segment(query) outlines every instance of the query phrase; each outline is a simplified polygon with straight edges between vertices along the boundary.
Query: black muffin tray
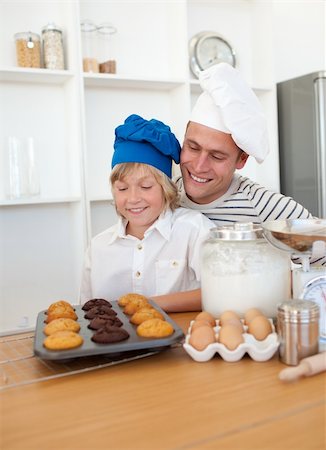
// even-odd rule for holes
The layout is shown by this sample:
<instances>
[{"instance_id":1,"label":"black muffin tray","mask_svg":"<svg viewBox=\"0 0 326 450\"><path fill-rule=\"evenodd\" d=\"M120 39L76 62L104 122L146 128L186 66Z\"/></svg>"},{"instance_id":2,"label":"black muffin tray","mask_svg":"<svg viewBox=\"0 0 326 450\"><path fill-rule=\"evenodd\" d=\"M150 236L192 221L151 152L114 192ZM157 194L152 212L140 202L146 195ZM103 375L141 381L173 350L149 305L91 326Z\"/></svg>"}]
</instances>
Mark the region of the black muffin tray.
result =
<instances>
[{"instance_id":1,"label":"black muffin tray","mask_svg":"<svg viewBox=\"0 0 326 450\"><path fill-rule=\"evenodd\" d=\"M77 321L81 327L79 334L83 337L84 341L82 345L76 348L57 351L49 350L44 347L43 342L46 337L43 330L46 325L46 310L42 311L38 314L35 333L34 344L34 354L42 359L59 361L73 358L86 357L98 355L118 356L120 353L122 357L126 352L160 351L180 341L184 338L184 334L181 328L153 301L149 299L149 303L157 310L162 313L166 321L170 323L174 329L174 333L167 337L163 338L145 338L138 335L136 331L137 326L130 323L130 316L123 313L123 308L118 305L117 301L110 301L113 310L117 313L117 316L123 323L122 327L130 334L129 338L123 341L107 344L97 344L90 339L96 331L88 328L90 320L85 318L86 311L82 310L82 307L78 305L73 306L78 317Z\"/></svg>"}]
</instances>

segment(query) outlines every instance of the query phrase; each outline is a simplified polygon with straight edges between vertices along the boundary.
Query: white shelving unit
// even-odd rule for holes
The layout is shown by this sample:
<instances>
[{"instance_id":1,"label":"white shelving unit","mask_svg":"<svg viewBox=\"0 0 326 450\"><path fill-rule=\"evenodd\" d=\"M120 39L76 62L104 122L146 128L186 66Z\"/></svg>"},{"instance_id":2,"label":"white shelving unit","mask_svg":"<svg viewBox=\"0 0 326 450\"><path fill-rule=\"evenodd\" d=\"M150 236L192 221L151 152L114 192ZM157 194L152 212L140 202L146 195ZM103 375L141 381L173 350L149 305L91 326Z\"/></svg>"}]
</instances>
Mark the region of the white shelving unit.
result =
<instances>
[{"instance_id":1,"label":"white shelving unit","mask_svg":"<svg viewBox=\"0 0 326 450\"><path fill-rule=\"evenodd\" d=\"M6 136L34 137L40 176L41 196L14 200L6 198L4 183L0 182L0 333L34 326L37 313L55 300L66 299L73 303L78 302L79 283L84 251L91 237L113 223L116 217L108 182L115 129L129 114L136 113L148 118L156 117L170 125L182 142L191 107L200 93L199 85L188 68L188 42L191 36L202 30L217 31L234 46L237 58L237 67L254 88L266 111L270 129L271 153L266 163L259 166L252 160L242 172L273 189L279 189L276 106L275 84L272 75L271 31L269 27L270 8L267 3L251 0L217 1L155 0L148 1L106 0L96 1L73 0L44 2L23 0L1 0L0 5L0 28L2 32L0 47L0 179L4 181L6 168L3 162L6 150L5 141ZM17 32L29 30L40 34L42 27L51 21L63 28L66 70L24 69L16 67L16 56L13 36ZM117 66L117 75L83 73L80 28L82 19L89 19L97 23L112 22L118 31L115 37Z\"/></svg>"}]
</instances>

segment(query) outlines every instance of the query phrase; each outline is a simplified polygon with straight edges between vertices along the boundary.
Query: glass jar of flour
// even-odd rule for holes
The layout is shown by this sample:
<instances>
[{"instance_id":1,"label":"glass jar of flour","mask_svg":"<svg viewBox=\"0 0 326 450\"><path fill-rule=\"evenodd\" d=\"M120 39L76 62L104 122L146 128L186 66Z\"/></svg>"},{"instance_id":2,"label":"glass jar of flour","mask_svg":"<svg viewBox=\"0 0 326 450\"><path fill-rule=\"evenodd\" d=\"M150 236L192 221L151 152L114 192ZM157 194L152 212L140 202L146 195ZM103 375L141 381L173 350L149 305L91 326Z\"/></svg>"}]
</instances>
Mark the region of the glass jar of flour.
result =
<instances>
[{"instance_id":1,"label":"glass jar of flour","mask_svg":"<svg viewBox=\"0 0 326 450\"><path fill-rule=\"evenodd\" d=\"M251 223L237 223L230 226L219 227L212 229L209 237L203 244L201 254L201 273L202 309L217 317L226 310L233 310L243 317L244 313L251 308L258 308L268 317L275 318L277 314L277 305L285 298L289 298L291 293L290 260L290 255L271 246L264 237L262 227Z\"/></svg>"}]
</instances>

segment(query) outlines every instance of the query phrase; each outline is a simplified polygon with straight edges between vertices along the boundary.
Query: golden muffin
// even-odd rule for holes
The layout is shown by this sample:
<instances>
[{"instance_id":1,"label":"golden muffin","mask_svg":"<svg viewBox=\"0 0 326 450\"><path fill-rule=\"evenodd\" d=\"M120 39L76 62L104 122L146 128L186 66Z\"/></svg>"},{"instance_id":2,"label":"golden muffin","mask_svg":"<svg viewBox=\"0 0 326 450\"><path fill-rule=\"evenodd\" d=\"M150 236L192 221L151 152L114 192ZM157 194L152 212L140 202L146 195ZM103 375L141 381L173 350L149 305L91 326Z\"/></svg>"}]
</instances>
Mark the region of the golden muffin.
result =
<instances>
[{"instance_id":1,"label":"golden muffin","mask_svg":"<svg viewBox=\"0 0 326 450\"><path fill-rule=\"evenodd\" d=\"M147 298L144 296L140 294L134 293L129 293L122 296L118 299L118 305L122 307L124 307L130 302L136 300L142 299L147 301Z\"/></svg>"},{"instance_id":2,"label":"golden muffin","mask_svg":"<svg viewBox=\"0 0 326 450\"><path fill-rule=\"evenodd\" d=\"M155 338L161 338L166 337L173 334L174 330L173 326L168 322L157 318L153 318L145 321L138 325L137 330L137 334L142 337Z\"/></svg>"},{"instance_id":3,"label":"golden muffin","mask_svg":"<svg viewBox=\"0 0 326 450\"><path fill-rule=\"evenodd\" d=\"M76 321L72 319L68 318L59 318L53 320L47 324L44 328L44 333L48 336L58 331L73 331L77 333L80 331L80 324Z\"/></svg>"},{"instance_id":4,"label":"golden muffin","mask_svg":"<svg viewBox=\"0 0 326 450\"><path fill-rule=\"evenodd\" d=\"M75 348L80 346L83 342L83 338L79 334L72 331L69 331L58 331L46 337L43 342L44 347L50 350L58 351L59 350L65 350Z\"/></svg>"},{"instance_id":5,"label":"golden muffin","mask_svg":"<svg viewBox=\"0 0 326 450\"><path fill-rule=\"evenodd\" d=\"M139 299L134 299L129 302L124 308L123 310L125 314L129 315L133 315L134 313L142 308L147 307L151 307L146 298L137 298Z\"/></svg>"},{"instance_id":6,"label":"golden muffin","mask_svg":"<svg viewBox=\"0 0 326 450\"><path fill-rule=\"evenodd\" d=\"M147 320L154 318L158 318L162 320L164 320L164 316L158 311L154 308L149 308L145 307L147 308L141 308L133 314L130 320L130 322L136 325L138 325Z\"/></svg>"}]
</instances>

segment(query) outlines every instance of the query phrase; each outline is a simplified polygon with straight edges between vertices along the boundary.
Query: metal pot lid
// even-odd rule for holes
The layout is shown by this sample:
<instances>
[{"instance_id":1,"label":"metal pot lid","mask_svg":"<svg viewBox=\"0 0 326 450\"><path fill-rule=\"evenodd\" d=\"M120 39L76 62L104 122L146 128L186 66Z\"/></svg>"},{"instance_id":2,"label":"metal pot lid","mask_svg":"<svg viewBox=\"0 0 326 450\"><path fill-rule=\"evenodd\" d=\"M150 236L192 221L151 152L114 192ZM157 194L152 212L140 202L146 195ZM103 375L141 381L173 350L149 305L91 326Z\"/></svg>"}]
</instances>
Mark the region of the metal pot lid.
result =
<instances>
[{"instance_id":1,"label":"metal pot lid","mask_svg":"<svg viewBox=\"0 0 326 450\"><path fill-rule=\"evenodd\" d=\"M262 227L261 225L254 224L250 222L246 222L242 223L241 222L230 225L217 227L212 229L211 232L210 237L216 239L224 240L243 241L243 240L248 241L259 240L257 239L265 240Z\"/></svg>"}]
</instances>

